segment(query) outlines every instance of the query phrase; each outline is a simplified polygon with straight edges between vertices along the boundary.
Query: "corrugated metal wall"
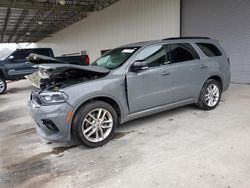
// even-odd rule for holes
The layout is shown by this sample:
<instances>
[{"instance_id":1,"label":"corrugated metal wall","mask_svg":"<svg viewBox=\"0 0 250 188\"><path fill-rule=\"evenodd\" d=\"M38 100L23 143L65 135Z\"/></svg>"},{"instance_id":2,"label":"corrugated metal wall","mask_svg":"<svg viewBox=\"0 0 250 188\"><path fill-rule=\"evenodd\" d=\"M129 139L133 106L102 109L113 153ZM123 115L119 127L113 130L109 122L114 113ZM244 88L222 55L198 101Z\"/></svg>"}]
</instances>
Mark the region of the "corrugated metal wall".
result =
<instances>
[{"instance_id":1,"label":"corrugated metal wall","mask_svg":"<svg viewBox=\"0 0 250 188\"><path fill-rule=\"evenodd\" d=\"M184 36L206 36L218 39L225 50L229 56L231 61L232 81L239 83L250 83L250 1L246 0L182 0L182 25L181 23L182 30L181 34Z\"/></svg>"},{"instance_id":2,"label":"corrugated metal wall","mask_svg":"<svg viewBox=\"0 0 250 188\"><path fill-rule=\"evenodd\" d=\"M86 50L90 56L91 60L92 61L100 56L101 50L110 49L121 45L139 41L158 39L174 36L180 36L180 0L121 0L113 5L99 12L94 13L85 19L55 34L54 37L43 40L36 45L39 47L52 47L56 54L59 55L66 53L79 52L82 50Z\"/></svg>"}]
</instances>

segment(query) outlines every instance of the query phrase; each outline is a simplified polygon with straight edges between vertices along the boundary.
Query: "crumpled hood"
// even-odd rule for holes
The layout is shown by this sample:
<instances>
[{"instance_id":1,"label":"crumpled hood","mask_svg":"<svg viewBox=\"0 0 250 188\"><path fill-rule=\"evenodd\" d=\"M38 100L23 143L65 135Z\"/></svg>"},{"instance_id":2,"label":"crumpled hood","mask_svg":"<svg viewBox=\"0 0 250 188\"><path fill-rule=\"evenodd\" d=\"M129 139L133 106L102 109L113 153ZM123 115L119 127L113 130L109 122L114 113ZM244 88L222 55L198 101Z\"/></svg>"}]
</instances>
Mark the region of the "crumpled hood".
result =
<instances>
[{"instance_id":1,"label":"crumpled hood","mask_svg":"<svg viewBox=\"0 0 250 188\"><path fill-rule=\"evenodd\" d=\"M55 63L57 64L42 64L38 65L39 69L37 71L30 75L25 76L31 83L33 85L36 87L40 88L45 85L53 82L57 80L57 78L61 78L61 81L65 76L65 80L68 81L72 79L72 75L81 75L79 76L74 76L74 80L79 80L83 78L84 77L88 78L90 77L94 77L102 75L107 75L110 71L110 70L100 66L84 66L69 64L59 63Z\"/></svg>"},{"instance_id":2,"label":"crumpled hood","mask_svg":"<svg viewBox=\"0 0 250 188\"><path fill-rule=\"evenodd\" d=\"M52 63L65 63L61 61L54 58L42 55L32 53L25 59L31 63L36 64Z\"/></svg>"},{"instance_id":3,"label":"crumpled hood","mask_svg":"<svg viewBox=\"0 0 250 188\"><path fill-rule=\"evenodd\" d=\"M39 65L39 70L47 71L49 73L54 74L52 73L56 74L69 69L76 69L80 71L85 71L101 73L109 73L110 71L110 70L100 66L85 66L70 64L66 64L62 63L64 64L43 64Z\"/></svg>"}]
</instances>

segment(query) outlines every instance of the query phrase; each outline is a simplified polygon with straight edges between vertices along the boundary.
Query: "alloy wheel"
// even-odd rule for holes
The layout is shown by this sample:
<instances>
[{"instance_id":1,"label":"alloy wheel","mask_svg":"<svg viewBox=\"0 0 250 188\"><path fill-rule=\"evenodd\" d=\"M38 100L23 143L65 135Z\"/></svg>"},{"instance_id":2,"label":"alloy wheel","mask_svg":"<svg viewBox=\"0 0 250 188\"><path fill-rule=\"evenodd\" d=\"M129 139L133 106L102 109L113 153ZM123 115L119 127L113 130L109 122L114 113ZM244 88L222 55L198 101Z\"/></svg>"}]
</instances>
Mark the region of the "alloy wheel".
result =
<instances>
[{"instance_id":1,"label":"alloy wheel","mask_svg":"<svg viewBox=\"0 0 250 188\"><path fill-rule=\"evenodd\" d=\"M99 109L95 109L88 113L84 119L82 125L82 131L83 135L88 141L93 142L100 142L107 138L110 134L112 130L113 126L113 118L110 112L107 110L103 108L97 108Z\"/></svg>"},{"instance_id":2,"label":"alloy wheel","mask_svg":"<svg viewBox=\"0 0 250 188\"><path fill-rule=\"evenodd\" d=\"M0 79L0 93L3 92L3 91L5 87L5 86L4 82Z\"/></svg>"},{"instance_id":3,"label":"alloy wheel","mask_svg":"<svg viewBox=\"0 0 250 188\"><path fill-rule=\"evenodd\" d=\"M220 95L220 91L217 85L213 84L212 84L208 86L206 90L205 96L205 100L206 104L210 107L213 107L218 103Z\"/></svg>"}]
</instances>

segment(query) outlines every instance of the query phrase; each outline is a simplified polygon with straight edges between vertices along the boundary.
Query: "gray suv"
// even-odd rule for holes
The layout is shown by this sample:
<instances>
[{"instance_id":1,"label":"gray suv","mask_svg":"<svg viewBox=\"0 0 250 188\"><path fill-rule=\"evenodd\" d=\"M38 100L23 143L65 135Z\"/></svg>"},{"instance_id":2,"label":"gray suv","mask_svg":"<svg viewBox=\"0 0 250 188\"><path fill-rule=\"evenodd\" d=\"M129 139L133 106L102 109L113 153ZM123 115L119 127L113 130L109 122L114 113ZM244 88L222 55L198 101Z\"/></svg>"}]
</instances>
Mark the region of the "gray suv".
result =
<instances>
[{"instance_id":1,"label":"gray suv","mask_svg":"<svg viewBox=\"0 0 250 188\"><path fill-rule=\"evenodd\" d=\"M89 66L82 66L66 64L41 64L38 71L27 77L37 88L32 91L28 106L29 111L31 115L36 123L36 130L42 137L50 141L70 141L75 140L89 147L98 147L108 142L114 134L117 125L138 118L146 116L177 107L190 104L196 104L200 109L207 110L213 110L219 104L222 92L226 90L229 86L230 80L230 65L229 58L216 40L203 37L188 37L184 38L170 38L158 41L142 42L119 47L108 52L94 62Z\"/></svg>"}]
</instances>

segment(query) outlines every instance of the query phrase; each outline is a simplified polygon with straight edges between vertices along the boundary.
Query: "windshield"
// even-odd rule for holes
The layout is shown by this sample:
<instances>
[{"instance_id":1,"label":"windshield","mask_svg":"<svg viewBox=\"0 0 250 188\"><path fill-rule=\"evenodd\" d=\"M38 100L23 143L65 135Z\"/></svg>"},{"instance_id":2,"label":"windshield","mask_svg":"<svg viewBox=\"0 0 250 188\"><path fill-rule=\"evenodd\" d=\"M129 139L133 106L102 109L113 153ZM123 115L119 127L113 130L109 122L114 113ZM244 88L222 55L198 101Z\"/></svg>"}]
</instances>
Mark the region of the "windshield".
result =
<instances>
[{"instance_id":1,"label":"windshield","mask_svg":"<svg viewBox=\"0 0 250 188\"><path fill-rule=\"evenodd\" d=\"M139 47L134 47L130 48L119 48L112 50L108 52L91 64L92 65L96 65L104 67L110 69L115 69L119 67L135 53L138 48Z\"/></svg>"}]
</instances>

